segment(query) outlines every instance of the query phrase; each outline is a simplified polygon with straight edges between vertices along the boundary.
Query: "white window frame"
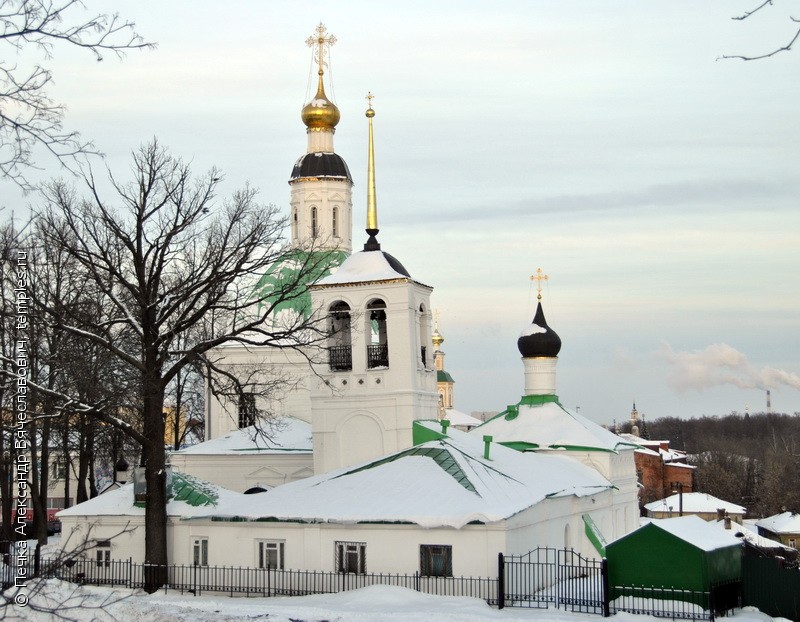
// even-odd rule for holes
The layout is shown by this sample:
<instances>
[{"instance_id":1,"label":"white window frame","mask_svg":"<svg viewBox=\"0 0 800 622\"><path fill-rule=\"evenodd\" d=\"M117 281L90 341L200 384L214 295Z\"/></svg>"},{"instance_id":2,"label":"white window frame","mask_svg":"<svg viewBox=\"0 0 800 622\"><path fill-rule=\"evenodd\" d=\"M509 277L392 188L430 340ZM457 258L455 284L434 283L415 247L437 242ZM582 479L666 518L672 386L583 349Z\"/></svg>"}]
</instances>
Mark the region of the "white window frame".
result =
<instances>
[{"instance_id":1,"label":"white window frame","mask_svg":"<svg viewBox=\"0 0 800 622\"><path fill-rule=\"evenodd\" d=\"M193 566L208 566L208 537L197 536L192 538L192 546L191 550L192 554L191 558Z\"/></svg>"},{"instance_id":2,"label":"white window frame","mask_svg":"<svg viewBox=\"0 0 800 622\"><path fill-rule=\"evenodd\" d=\"M347 573L360 574L366 574L366 542L358 542L336 541L334 554L335 556L335 571L338 573L349 574ZM355 571L348 569L352 566L347 561L352 558L355 562Z\"/></svg>"},{"instance_id":3,"label":"white window frame","mask_svg":"<svg viewBox=\"0 0 800 622\"><path fill-rule=\"evenodd\" d=\"M96 546L96 556L95 554L96 567L101 568L109 568L111 564L111 545L110 541L99 541Z\"/></svg>"},{"instance_id":4,"label":"white window frame","mask_svg":"<svg viewBox=\"0 0 800 622\"><path fill-rule=\"evenodd\" d=\"M256 540L256 566L261 569L282 570L285 568L285 540ZM275 565L271 565L269 552L274 552Z\"/></svg>"}]
</instances>

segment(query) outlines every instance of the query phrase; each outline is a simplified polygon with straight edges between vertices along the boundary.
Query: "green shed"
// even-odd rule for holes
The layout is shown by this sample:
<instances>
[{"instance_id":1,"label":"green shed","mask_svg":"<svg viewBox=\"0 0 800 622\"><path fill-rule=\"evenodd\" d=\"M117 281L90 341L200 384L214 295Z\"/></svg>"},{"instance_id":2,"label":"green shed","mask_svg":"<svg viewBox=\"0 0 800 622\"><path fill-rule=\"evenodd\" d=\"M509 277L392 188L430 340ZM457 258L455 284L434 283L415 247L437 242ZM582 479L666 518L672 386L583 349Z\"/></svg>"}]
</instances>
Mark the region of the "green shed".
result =
<instances>
[{"instance_id":1,"label":"green shed","mask_svg":"<svg viewBox=\"0 0 800 622\"><path fill-rule=\"evenodd\" d=\"M685 516L676 518L653 521L607 545L606 554L608 562L609 584L612 599L630 592L622 587L672 588L708 594L714 586L741 580L741 541L734 536L734 532L705 521L695 516ZM709 602L706 596L692 601L707 607ZM658 592L652 591L651 596L658 597Z\"/></svg>"}]
</instances>

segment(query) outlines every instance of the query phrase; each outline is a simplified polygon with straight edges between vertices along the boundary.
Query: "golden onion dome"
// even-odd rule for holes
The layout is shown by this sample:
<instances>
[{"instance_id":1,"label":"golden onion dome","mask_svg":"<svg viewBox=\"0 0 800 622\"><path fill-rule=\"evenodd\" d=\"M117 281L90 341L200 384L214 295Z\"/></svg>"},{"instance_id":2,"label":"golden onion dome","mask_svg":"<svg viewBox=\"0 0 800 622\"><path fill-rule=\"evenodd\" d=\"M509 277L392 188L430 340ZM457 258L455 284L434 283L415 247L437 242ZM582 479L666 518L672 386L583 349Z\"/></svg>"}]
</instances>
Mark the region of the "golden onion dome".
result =
<instances>
[{"instance_id":1,"label":"golden onion dome","mask_svg":"<svg viewBox=\"0 0 800 622\"><path fill-rule=\"evenodd\" d=\"M444 338L438 330L438 328L436 328L433 333L432 336L432 341L434 346L438 348L444 342Z\"/></svg>"},{"instance_id":2,"label":"golden onion dome","mask_svg":"<svg viewBox=\"0 0 800 622\"><path fill-rule=\"evenodd\" d=\"M322 76L322 71L319 71L319 78L318 89L314 98L302 109L301 116L303 123L310 129L328 129L333 130L340 120L340 112L337 106L326 97L324 90Z\"/></svg>"}]
</instances>

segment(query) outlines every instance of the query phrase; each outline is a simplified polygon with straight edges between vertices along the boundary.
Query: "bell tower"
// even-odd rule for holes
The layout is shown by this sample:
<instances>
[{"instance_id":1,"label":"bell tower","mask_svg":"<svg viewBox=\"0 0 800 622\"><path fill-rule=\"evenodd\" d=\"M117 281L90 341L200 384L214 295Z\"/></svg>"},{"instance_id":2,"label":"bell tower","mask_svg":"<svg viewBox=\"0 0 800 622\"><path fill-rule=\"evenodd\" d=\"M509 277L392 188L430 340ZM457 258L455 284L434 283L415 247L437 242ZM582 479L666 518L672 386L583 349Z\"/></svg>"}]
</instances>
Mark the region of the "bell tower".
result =
<instances>
[{"instance_id":1,"label":"bell tower","mask_svg":"<svg viewBox=\"0 0 800 622\"><path fill-rule=\"evenodd\" d=\"M311 287L313 306L324 314L328 336L322 359L314 364L311 393L315 473L321 473L372 459L413 445L412 428L414 419L437 419L438 403L434 362L428 345L432 340L430 296L433 288L416 281L396 258L382 250L376 236L379 232L376 193L372 121L375 115L371 102L366 113L369 123L369 145L367 227L368 239L363 250L348 257L334 274L327 276Z\"/></svg>"},{"instance_id":2,"label":"bell tower","mask_svg":"<svg viewBox=\"0 0 800 622\"><path fill-rule=\"evenodd\" d=\"M320 24L306 41L307 45L312 48L318 76L316 95L302 108L301 117L307 129L307 151L295 162L289 182L291 190L290 205L291 240L293 245L299 248L313 248L317 250L338 250L349 254L352 250L352 190L353 182L347 164L334 150L333 136L340 117L339 109L326 95L323 77L329 64L325 57L330 57L330 48L336 41L335 36L327 34L326 26Z\"/></svg>"}]
</instances>

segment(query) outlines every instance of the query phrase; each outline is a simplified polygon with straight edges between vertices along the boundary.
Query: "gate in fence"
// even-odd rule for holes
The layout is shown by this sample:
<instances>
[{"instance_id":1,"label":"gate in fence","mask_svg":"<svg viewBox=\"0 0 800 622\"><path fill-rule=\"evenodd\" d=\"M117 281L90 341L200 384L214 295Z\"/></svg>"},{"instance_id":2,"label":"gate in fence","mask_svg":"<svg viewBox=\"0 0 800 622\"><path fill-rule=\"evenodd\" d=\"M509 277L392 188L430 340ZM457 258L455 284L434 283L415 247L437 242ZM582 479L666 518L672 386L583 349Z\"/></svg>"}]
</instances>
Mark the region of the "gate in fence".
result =
<instances>
[{"instance_id":1,"label":"gate in fence","mask_svg":"<svg viewBox=\"0 0 800 622\"><path fill-rule=\"evenodd\" d=\"M607 583L607 570L606 561L586 557L570 549L538 548L523 555L499 555L498 564L499 585L498 604L500 608L507 606L537 608L556 607L578 612L608 615L608 605L604 598L607 591L604 587Z\"/></svg>"}]
</instances>

